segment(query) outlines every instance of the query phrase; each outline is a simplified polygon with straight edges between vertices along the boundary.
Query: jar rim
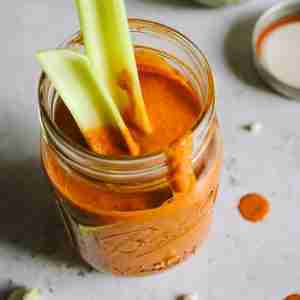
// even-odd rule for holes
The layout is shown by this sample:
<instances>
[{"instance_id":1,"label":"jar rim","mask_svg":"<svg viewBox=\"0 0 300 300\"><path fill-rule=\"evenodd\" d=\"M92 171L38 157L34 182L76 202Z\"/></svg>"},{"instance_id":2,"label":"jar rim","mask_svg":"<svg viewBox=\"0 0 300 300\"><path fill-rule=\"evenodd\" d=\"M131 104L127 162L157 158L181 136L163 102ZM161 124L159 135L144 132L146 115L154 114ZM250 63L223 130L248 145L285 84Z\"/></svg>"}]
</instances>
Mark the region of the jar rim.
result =
<instances>
[{"instance_id":1,"label":"jar rim","mask_svg":"<svg viewBox=\"0 0 300 300\"><path fill-rule=\"evenodd\" d=\"M163 168L167 169L167 155L162 151L135 157L129 156L122 156L121 158L110 156L97 154L71 141L71 139L65 136L59 128L55 125L44 106L43 101L44 96L42 91L44 82L47 77L42 71L38 85L38 94L40 114L40 120L42 128L52 140L56 140L64 149L62 156L73 163L80 165L84 162L89 161L87 168L97 170L97 166L106 169L111 169L120 171L124 170L128 171L129 166L131 175L136 175L141 169L133 167L139 165L146 166L151 163L148 173L154 172L159 168ZM135 18L129 18L130 27L133 25L143 29L150 27L158 30L181 42L180 46L188 47L189 52L197 62L198 67L204 68L207 78L206 105L191 129L191 133L195 133L200 137L205 138L207 130L214 119L215 111L215 93L213 75L210 66L206 57L196 44L186 36L180 32L166 25L150 20ZM78 31L63 42L58 48L66 47L69 43L76 40L80 35L80 31Z\"/></svg>"}]
</instances>

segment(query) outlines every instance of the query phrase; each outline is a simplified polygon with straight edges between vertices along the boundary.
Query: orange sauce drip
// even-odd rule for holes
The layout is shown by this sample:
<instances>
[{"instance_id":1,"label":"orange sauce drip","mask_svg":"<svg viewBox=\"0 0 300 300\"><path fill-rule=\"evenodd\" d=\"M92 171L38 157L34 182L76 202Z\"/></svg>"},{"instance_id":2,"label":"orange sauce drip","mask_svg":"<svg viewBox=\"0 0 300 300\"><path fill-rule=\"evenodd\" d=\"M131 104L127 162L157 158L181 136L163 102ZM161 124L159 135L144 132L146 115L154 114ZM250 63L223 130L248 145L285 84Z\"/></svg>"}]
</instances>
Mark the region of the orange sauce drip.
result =
<instances>
[{"instance_id":1,"label":"orange sauce drip","mask_svg":"<svg viewBox=\"0 0 300 300\"><path fill-rule=\"evenodd\" d=\"M240 199L239 208L240 213L242 217L249 221L253 222L257 222L261 221L266 217L270 210L270 206L268 200L264 197L261 195L255 193L251 193L244 196Z\"/></svg>"},{"instance_id":2,"label":"orange sauce drip","mask_svg":"<svg viewBox=\"0 0 300 300\"><path fill-rule=\"evenodd\" d=\"M173 192L182 193L190 191L193 187L196 182L196 178L192 164L192 136L188 134L187 135L175 142L169 149L167 153L168 157L169 175L169 181L172 188Z\"/></svg>"},{"instance_id":3,"label":"orange sauce drip","mask_svg":"<svg viewBox=\"0 0 300 300\"><path fill-rule=\"evenodd\" d=\"M276 21L264 29L264 30L260 35L257 40L256 47L257 55L260 56L262 52L263 43L268 36L274 31L280 27L287 25L291 23L300 22L300 17L299 15L296 15L292 16L288 16Z\"/></svg>"}]
</instances>

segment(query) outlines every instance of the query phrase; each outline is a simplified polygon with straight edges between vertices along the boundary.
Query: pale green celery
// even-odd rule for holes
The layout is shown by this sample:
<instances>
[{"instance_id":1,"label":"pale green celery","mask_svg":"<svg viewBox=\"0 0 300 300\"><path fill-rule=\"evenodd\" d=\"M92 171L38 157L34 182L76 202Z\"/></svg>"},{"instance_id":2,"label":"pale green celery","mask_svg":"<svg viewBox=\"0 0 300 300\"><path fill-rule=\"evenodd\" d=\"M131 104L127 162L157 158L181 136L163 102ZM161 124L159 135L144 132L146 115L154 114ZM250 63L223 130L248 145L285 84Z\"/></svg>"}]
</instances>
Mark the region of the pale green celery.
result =
<instances>
[{"instance_id":1,"label":"pale green celery","mask_svg":"<svg viewBox=\"0 0 300 300\"><path fill-rule=\"evenodd\" d=\"M9 296L7 300L39 300L40 298L40 293L38 289L31 289L19 288L12 292L10 296Z\"/></svg>"},{"instance_id":2,"label":"pale green celery","mask_svg":"<svg viewBox=\"0 0 300 300\"><path fill-rule=\"evenodd\" d=\"M95 74L97 82L100 87L106 84L110 87L110 92L122 115L126 115L132 121L142 130L146 133L152 132L151 125L146 110L138 75L133 46L130 35L124 0L75 0L76 2L87 55Z\"/></svg>"},{"instance_id":3,"label":"pale green celery","mask_svg":"<svg viewBox=\"0 0 300 300\"><path fill-rule=\"evenodd\" d=\"M40 298L40 293L38 289L30 289L32 290L28 290L25 294L23 298L23 300L39 300Z\"/></svg>"},{"instance_id":4,"label":"pale green celery","mask_svg":"<svg viewBox=\"0 0 300 300\"><path fill-rule=\"evenodd\" d=\"M104 85L100 89L95 80L92 72L90 68L90 64L86 56L75 51L66 49L57 49L55 50L42 51L37 54L37 58L41 65L59 94L70 111L87 142L94 151L103 154L101 150L102 149L101 140L91 136L91 133L100 133L102 128L109 126L119 128L124 137L130 151L133 155L137 155L138 149L129 132L116 105Z\"/></svg>"}]
</instances>

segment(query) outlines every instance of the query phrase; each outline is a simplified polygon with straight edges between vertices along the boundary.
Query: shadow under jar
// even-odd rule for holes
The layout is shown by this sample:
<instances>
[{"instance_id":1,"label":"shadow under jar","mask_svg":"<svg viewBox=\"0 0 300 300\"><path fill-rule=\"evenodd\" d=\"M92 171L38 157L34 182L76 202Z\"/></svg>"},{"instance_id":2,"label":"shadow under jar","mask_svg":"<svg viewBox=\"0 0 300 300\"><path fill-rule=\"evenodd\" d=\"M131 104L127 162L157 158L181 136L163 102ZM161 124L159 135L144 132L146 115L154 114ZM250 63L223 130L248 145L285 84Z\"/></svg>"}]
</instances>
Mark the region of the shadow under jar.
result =
<instances>
[{"instance_id":1,"label":"shadow under jar","mask_svg":"<svg viewBox=\"0 0 300 300\"><path fill-rule=\"evenodd\" d=\"M145 20L130 19L130 28L136 49L140 48L147 49L164 60L186 78L197 95L201 110L192 131L193 148L192 153L192 164L197 181L188 192L172 193L169 180L168 158L164 152L138 157L125 157L117 158L98 155L81 146L64 134L55 121L55 114L57 106L61 100L45 74L40 75L39 98L41 125L41 152L43 165L50 182L55 191L57 204L73 245L85 261L99 271L107 271L117 275L136 276L162 271L179 263L195 252L199 245L206 239L212 219L213 207L218 191L219 177L223 156L222 140L216 115L214 87L212 74L207 60L195 45L188 39L177 31L163 25ZM83 48L80 35L78 32L62 45L63 48ZM126 209L121 205L112 205L112 203L126 203ZM143 207L138 205L143 198Z\"/></svg>"}]
</instances>

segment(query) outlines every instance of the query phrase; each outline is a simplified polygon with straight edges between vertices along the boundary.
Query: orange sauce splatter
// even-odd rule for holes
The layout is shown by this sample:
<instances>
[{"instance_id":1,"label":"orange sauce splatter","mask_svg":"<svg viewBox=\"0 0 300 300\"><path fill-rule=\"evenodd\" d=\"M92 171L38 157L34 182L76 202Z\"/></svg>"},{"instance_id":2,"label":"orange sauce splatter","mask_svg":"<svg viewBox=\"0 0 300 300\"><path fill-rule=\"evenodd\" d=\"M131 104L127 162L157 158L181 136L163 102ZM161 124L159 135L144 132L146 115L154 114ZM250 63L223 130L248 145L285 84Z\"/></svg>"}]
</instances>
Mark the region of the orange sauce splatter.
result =
<instances>
[{"instance_id":1,"label":"orange sauce splatter","mask_svg":"<svg viewBox=\"0 0 300 300\"><path fill-rule=\"evenodd\" d=\"M240 213L242 217L249 221L254 222L262 221L267 215L270 211L270 207L269 203L267 199L261 195L255 193L251 193L244 196L240 199L239 208Z\"/></svg>"}]
</instances>

